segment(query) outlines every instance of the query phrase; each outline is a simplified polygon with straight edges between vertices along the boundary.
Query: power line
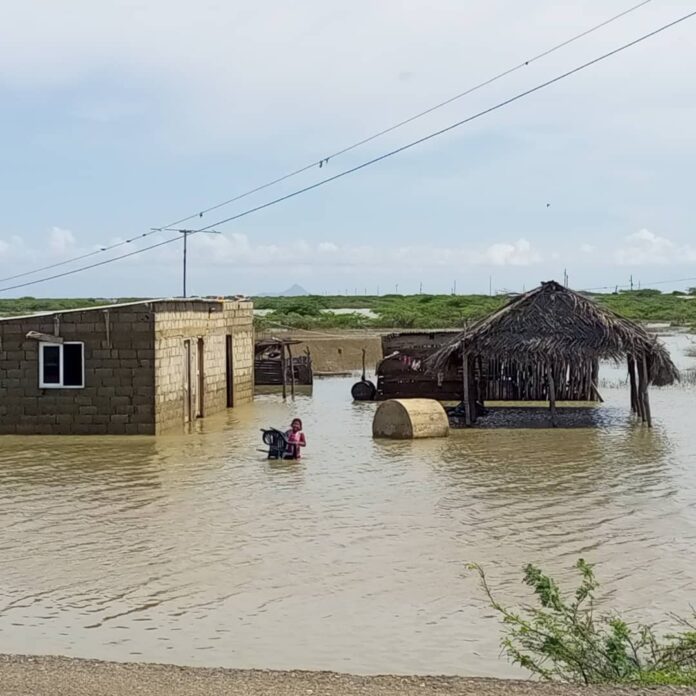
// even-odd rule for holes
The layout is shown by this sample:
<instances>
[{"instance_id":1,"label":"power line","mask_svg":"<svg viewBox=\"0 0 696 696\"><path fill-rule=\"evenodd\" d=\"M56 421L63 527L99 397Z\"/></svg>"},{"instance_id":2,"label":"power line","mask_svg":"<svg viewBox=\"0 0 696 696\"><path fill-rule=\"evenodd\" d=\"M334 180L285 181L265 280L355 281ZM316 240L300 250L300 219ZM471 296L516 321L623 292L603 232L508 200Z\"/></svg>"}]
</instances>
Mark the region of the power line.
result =
<instances>
[{"instance_id":1,"label":"power line","mask_svg":"<svg viewBox=\"0 0 696 696\"><path fill-rule=\"evenodd\" d=\"M72 275L84 271L99 267L152 250L179 241L179 237L175 237L165 241L141 248L134 251L85 266L56 274L43 278L3 288L0 288L0 292L3 292L29 286Z\"/></svg>"},{"instance_id":2,"label":"power line","mask_svg":"<svg viewBox=\"0 0 696 696\"><path fill-rule=\"evenodd\" d=\"M2 278L0 278L0 282L5 282L35 274L44 271L70 264L126 245L150 236L154 232L145 232L131 238L120 241L109 246L102 246L97 249L75 257L28 271Z\"/></svg>"},{"instance_id":3,"label":"power line","mask_svg":"<svg viewBox=\"0 0 696 696\"><path fill-rule=\"evenodd\" d=\"M620 53L685 21L696 16L696 10L655 30L564 73L475 114L393 150L325 179L244 211L201 228L197 231L204 231L212 227L228 223L290 199L365 168L453 130L516 102Z\"/></svg>"},{"instance_id":4,"label":"power line","mask_svg":"<svg viewBox=\"0 0 696 696\"><path fill-rule=\"evenodd\" d=\"M685 278L654 281L642 284L647 289L652 286L658 285L679 284L679 283L692 282L696 281L696 277L691 277ZM597 286L592 288L586 288L581 291L583 292L592 292L604 290L609 290L629 288L632 287L630 283L626 284L617 284L601 286Z\"/></svg>"},{"instance_id":5,"label":"power line","mask_svg":"<svg viewBox=\"0 0 696 696\"><path fill-rule=\"evenodd\" d=\"M490 78L425 110L418 113L355 143L275 179L187 217L166 226L172 226L180 224L228 205L309 170L317 166L321 167L332 159L347 153L382 136L394 131L481 89L532 64L620 19L650 3L653 0L644 0L638 4L566 40L561 43Z\"/></svg>"},{"instance_id":6,"label":"power line","mask_svg":"<svg viewBox=\"0 0 696 696\"><path fill-rule=\"evenodd\" d=\"M204 232L212 228L241 218L298 196L313 190L401 153L411 148L442 135L529 96L620 53L696 16L696 10L665 25L564 73L468 117L356 166L290 193L195 230L190 231L189 236ZM0 288L0 292L16 289L67 276L136 255L178 241L177 237L132 252L97 263L44 278L8 287Z\"/></svg>"},{"instance_id":7,"label":"power line","mask_svg":"<svg viewBox=\"0 0 696 696\"><path fill-rule=\"evenodd\" d=\"M133 237L72 258L6 277L0 279L0 283L6 282L74 263L124 246L152 235L167 228L179 225L231 204L303 173L317 166L321 167L329 161L417 120L502 79L558 51L640 9L654 0L641 0L643 1L566 40L490 78L431 107L378 132L311 163L210 207L196 213Z\"/></svg>"}]
</instances>

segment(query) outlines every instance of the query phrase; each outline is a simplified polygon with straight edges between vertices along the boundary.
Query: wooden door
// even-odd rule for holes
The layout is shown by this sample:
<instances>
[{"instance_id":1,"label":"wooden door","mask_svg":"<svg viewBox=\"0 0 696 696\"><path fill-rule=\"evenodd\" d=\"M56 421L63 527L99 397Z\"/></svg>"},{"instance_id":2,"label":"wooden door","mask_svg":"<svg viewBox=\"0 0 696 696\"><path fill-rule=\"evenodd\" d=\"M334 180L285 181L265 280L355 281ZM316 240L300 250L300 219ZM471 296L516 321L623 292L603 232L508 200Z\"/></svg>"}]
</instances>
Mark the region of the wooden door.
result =
<instances>
[{"instance_id":1,"label":"wooden door","mask_svg":"<svg viewBox=\"0 0 696 696\"><path fill-rule=\"evenodd\" d=\"M197 411L196 416L199 418L204 418L205 383L205 374L204 370L205 366L204 359L204 342L203 338L199 338L197 348Z\"/></svg>"},{"instance_id":2,"label":"wooden door","mask_svg":"<svg viewBox=\"0 0 696 696\"><path fill-rule=\"evenodd\" d=\"M184 340L184 354L183 358L184 362L183 368L184 380L184 423L190 423L192 419L192 392L191 347L191 340Z\"/></svg>"},{"instance_id":3,"label":"wooden door","mask_svg":"<svg viewBox=\"0 0 696 696\"><path fill-rule=\"evenodd\" d=\"M234 386L233 363L233 335L226 335L226 379L227 401L227 407L231 409L234 405Z\"/></svg>"}]
</instances>

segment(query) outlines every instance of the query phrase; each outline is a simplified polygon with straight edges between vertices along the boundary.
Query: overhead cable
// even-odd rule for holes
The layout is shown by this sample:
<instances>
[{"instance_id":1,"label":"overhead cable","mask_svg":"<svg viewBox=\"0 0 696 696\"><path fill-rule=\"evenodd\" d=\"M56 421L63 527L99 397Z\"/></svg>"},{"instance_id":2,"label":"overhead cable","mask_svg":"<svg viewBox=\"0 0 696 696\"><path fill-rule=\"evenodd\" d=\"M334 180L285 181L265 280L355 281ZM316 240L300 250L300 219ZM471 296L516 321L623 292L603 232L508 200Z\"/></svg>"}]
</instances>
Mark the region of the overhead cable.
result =
<instances>
[{"instance_id":1,"label":"overhead cable","mask_svg":"<svg viewBox=\"0 0 696 696\"><path fill-rule=\"evenodd\" d=\"M654 1L644 0L643 1L536 55L443 101L374 134L290 172L212 206L188 216L130 238L106 245L87 253L27 271L1 278L0 283L6 282L74 263L127 245L139 241L167 228L173 227L197 218L202 218L205 214L221 208L306 172L315 167L322 167L332 159L336 158L436 111L524 68L613 23Z\"/></svg>"},{"instance_id":2,"label":"overhead cable","mask_svg":"<svg viewBox=\"0 0 696 696\"><path fill-rule=\"evenodd\" d=\"M297 190L190 232L189 237L196 234L241 218L291 199L385 160L512 104L563 80L664 32L696 16L696 10L675 20L576 67L466 118L353 167ZM178 241L177 237L147 247L97 263L17 285L0 288L0 292L16 289L67 276L133 256Z\"/></svg>"}]
</instances>

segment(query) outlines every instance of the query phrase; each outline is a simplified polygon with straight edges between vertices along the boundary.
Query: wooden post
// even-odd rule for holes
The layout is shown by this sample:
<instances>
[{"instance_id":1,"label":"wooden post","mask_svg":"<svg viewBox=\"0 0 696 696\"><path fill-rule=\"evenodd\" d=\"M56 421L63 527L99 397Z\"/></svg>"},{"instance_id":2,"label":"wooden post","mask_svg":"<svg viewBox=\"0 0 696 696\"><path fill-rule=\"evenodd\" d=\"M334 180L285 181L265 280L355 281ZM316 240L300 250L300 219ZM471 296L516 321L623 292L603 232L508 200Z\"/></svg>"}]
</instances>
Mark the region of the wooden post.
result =
<instances>
[{"instance_id":1,"label":"wooden post","mask_svg":"<svg viewBox=\"0 0 696 696\"><path fill-rule=\"evenodd\" d=\"M462 366L463 374L462 378L463 380L463 398L465 413L465 424L469 427L472 423L471 405L469 389L469 374L468 353L462 343Z\"/></svg>"},{"instance_id":2,"label":"wooden post","mask_svg":"<svg viewBox=\"0 0 696 696\"><path fill-rule=\"evenodd\" d=\"M643 381L643 406L646 420L649 428L652 428L652 422L649 398L649 376L647 360L647 356L645 354L642 361Z\"/></svg>"},{"instance_id":3,"label":"wooden post","mask_svg":"<svg viewBox=\"0 0 696 696\"><path fill-rule=\"evenodd\" d=\"M633 356L629 355L627 360L630 389L630 400L632 412L638 414L639 412L635 368L635 361Z\"/></svg>"},{"instance_id":4,"label":"wooden post","mask_svg":"<svg viewBox=\"0 0 696 696\"><path fill-rule=\"evenodd\" d=\"M471 404L472 424L476 423L478 419L478 402L481 401L480 390L480 370L479 373L479 380L475 379L476 375L477 361L475 357L471 362L470 366L471 382L471 396L470 394Z\"/></svg>"},{"instance_id":5,"label":"wooden post","mask_svg":"<svg viewBox=\"0 0 696 696\"><path fill-rule=\"evenodd\" d=\"M295 382L294 365L294 361L290 344L288 344L287 347L289 359L290 374L291 380L291 396L294 400L295 396Z\"/></svg>"},{"instance_id":6,"label":"wooden post","mask_svg":"<svg viewBox=\"0 0 696 696\"><path fill-rule=\"evenodd\" d=\"M281 347L281 362L282 384L282 393L283 399L287 399L287 392L286 355L286 344L282 342Z\"/></svg>"},{"instance_id":7,"label":"wooden post","mask_svg":"<svg viewBox=\"0 0 696 696\"><path fill-rule=\"evenodd\" d=\"M597 385L593 382L591 386L595 397L597 401L601 402L599 403L604 403L604 400L600 393L599 393Z\"/></svg>"},{"instance_id":8,"label":"wooden post","mask_svg":"<svg viewBox=\"0 0 696 696\"><path fill-rule=\"evenodd\" d=\"M557 428L555 384L552 365L548 363L547 370L549 393L549 402L552 426Z\"/></svg>"},{"instance_id":9,"label":"wooden post","mask_svg":"<svg viewBox=\"0 0 696 696\"><path fill-rule=\"evenodd\" d=\"M637 373L638 385L637 383L636 402L639 416L642 422L646 422L645 408L643 394L644 396L644 372L640 361L636 358L635 368Z\"/></svg>"}]
</instances>

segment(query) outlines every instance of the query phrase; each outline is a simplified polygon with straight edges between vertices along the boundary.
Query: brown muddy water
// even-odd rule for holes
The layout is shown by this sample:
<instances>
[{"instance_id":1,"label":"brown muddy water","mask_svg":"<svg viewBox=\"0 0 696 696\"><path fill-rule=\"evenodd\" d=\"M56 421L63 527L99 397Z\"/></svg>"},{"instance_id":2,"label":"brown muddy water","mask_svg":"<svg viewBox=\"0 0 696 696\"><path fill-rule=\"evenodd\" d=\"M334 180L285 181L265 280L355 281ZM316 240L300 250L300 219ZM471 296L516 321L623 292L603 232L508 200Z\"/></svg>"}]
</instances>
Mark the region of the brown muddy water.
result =
<instances>
[{"instance_id":1,"label":"brown muddy water","mask_svg":"<svg viewBox=\"0 0 696 696\"><path fill-rule=\"evenodd\" d=\"M627 412L627 389L617 383L622 371L605 370L605 405L593 414L594 427L553 430L489 429L456 432L447 440L396 443L374 442L369 435L374 405L350 403L350 379L317 380L313 395L284 405L277 396L261 396L255 404L203 422L196 433L160 438L3 438L0 444L0 651L232 667L329 669L359 673L450 673L487 676L517 675L499 654L499 627L466 563L482 563L501 599L513 603L527 597L520 582L522 564L532 560L566 580L578 556L597 563L606 603L646 620L659 620L669 612L688 612L696 579L696 389L683 387L652 391L655 430L638 427ZM309 445L302 463L269 463L258 450L260 426L287 424L295 414L304 418ZM683 368L696 361L683 356L689 337L669 339Z\"/></svg>"}]
</instances>

